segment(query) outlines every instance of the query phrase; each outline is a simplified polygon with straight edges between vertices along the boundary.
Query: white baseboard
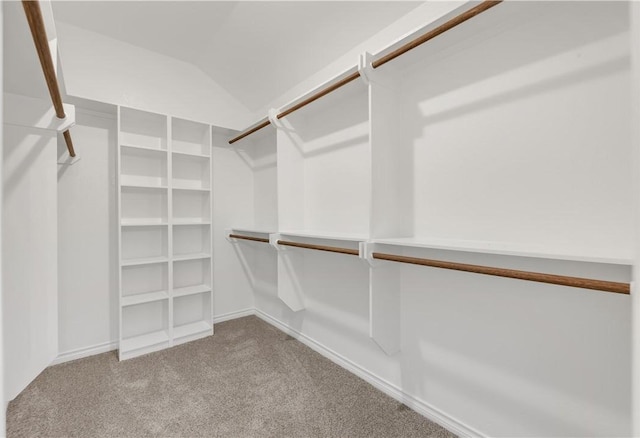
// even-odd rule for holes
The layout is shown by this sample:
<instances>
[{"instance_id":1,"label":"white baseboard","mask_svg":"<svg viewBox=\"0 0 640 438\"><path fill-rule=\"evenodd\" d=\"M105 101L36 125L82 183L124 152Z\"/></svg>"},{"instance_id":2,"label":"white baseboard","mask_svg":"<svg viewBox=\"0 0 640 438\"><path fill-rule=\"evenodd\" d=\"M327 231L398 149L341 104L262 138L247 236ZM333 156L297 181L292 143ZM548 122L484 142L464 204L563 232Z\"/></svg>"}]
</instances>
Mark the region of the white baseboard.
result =
<instances>
[{"instance_id":1,"label":"white baseboard","mask_svg":"<svg viewBox=\"0 0 640 438\"><path fill-rule=\"evenodd\" d=\"M117 341L113 341L73 350L66 352L61 353L54 359L50 365L55 365L70 361L87 357L103 353L117 349L118 345Z\"/></svg>"},{"instance_id":2,"label":"white baseboard","mask_svg":"<svg viewBox=\"0 0 640 438\"><path fill-rule=\"evenodd\" d=\"M254 309L256 316L296 339L328 359L366 381L379 390L414 410L430 420L440 425L458 436L465 437L486 437L480 432L432 406L406 393L399 387L379 377L329 348L258 309Z\"/></svg>"},{"instance_id":3,"label":"white baseboard","mask_svg":"<svg viewBox=\"0 0 640 438\"><path fill-rule=\"evenodd\" d=\"M231 312L225 314L219 315L214 316L214 324L247 316L255 315L255 308L248 308L242 310Z\"/></svg>"},{"instance_id":4,"label":"white baseboard","mask_svg":"<svg viewBox=\"0 0 640 438\"><path fill-rule=\"evenodd\" d=\"M55 365L111 351L118 349L118 341L113 341L104 343L77 349L61 353L54 359L50 365ZM254 308L249 308L241 310L214 316L214 323L218 323L255 314Z\"/></svg>"}]
</instances>

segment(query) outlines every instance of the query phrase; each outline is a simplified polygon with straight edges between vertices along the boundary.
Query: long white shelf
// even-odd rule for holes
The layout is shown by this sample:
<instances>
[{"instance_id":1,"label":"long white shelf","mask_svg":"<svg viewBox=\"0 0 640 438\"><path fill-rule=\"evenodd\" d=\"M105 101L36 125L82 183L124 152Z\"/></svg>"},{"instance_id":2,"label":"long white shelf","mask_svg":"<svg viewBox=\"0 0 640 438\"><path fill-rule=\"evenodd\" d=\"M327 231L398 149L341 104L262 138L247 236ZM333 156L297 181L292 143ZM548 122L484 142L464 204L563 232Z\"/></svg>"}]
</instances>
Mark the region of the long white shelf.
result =
<instances>
[{"instance_id":1,"label":"long white shelf","mask_svg":"<svg viewBox=\"0 0 640 438\"><path fill-rule=\"evenodd\" d=\"M283 236L287 236L307 238L313 238L331 240L337 240L357 242L361 242L368 241L369 237L365 235L361 234L344 233L322 232L311 231L303 230L295 230L293 231L283 231L277 232Z\"/></svg>"},{"instance_id":2,"label":"long white shelf","mask_svg":"<svg viewBox=\"0 0 640 438\"><path fill-rule=\"evenodd\" d=\"M211 287L207 285L203 284L201 285L191 286L187 287L177 288L173 289L173 297L179 297L209 292L211 291Z\"/></svg>"},{"instance_id":3,"label":"long white shelf","mask_svg":"<svg viewBox=\"0 0 640 438\"><path fill-rule=\"evenodd\" d=\"M153 332L142 335L129 338L121 340L120 347L121 352L127 352L137 350L143 348L148 347L170 341L169 340L169 336L166 330L162 330Z\"/></svg>"},{"instance_id":4,"label":"long white shelf","mask_svg":"<svg viewBox=\"0 0 640 438\"><path fill-rule=\"evenodd\" d=\"M372 243L398 246L468 252L538 258L585 262L608 264L632 265L632 257L617 257L609 255L598 254L576 253L568 253L557 251L549 250L545 248L527 248L506 242L491 242L458 240L435 238L424 238L404 237L398 238L372 239Z\"/></svg>"},{"instance_id":5,"label":"long white shelf","mask_svg":"<svg viewBox=\"0 0 640 438\"><path fill-rule=\"evenodd\" d=\"M122 297L121 302L121 306L124 307L129 306L167 299L170 297L166 291L158 291L154 292L132 295Z\"/></svg>"},{"instance_id":6,"label":"long white shelf","mask_svg":"<svg viewBox=\"0 0 640 438\"><path fill-rule=\"evenodd\" d=\"M180 261L191 260L204 259L211 258L211 254L203 253L198 253L196 254L192 254L174 255L173 258L174 261Z\"/></svg>"},{"instance_id":7,"label":"long white shelf","mask_svg":"<svg viewBox=\"0 0 640 438\"><path fill-rule=\"evenodd\" d=\"M121 266L130 266L150 264L163 263L168 262L168 257L164 256L157 256L159 257L154 257L142 258L122 260Z\"/></svg>"},{"instance_id":8,"label":"long white shelf","mask_svg":"<svg viewBox=\"0 0 640 438\"><path fill-rule=\"evenodd\" d=\"M244 228L231 228L231 231L234 232L241 234L244 233L257 234L261 235L260 237L264 236L268 237L270 234L274 234L278 231L268 230L263 230Z\"/></svg>"},{"instance_id":9,"label":"long white shelf","mask_svg":"<svg viewBox=\"0 0 640 438\"><path fill-rule=\"evenodd\" d=\"M174 326L173 333L174 339L176 339L208 331L212 330L212 327L208 322L204 321L200 321L175 327Z\"/></svg>"}]
</instances>

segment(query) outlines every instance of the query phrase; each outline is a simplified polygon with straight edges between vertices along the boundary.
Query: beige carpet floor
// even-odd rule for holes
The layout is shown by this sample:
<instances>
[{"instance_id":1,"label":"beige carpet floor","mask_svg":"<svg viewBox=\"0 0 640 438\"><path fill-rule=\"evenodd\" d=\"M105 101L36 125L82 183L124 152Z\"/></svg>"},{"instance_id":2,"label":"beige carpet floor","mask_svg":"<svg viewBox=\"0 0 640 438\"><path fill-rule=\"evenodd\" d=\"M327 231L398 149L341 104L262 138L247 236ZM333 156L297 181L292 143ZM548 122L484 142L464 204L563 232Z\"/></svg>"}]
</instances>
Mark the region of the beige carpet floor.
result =
<instances>
[{"instance_id":1,"label":"beige carpet floor","mask_svg":"<svg viewBox=\"0 0 640 438\"><path fill-rule=\"evenodd\" d=\"M8 437L244 437L452 437L450 433L377 390L364 381L329 361L304 345L255 317L251 316L217 324L215 336L119 363L115 351L47 368L34 382L9 405L7 416Z\"/></svg>"}]
</instances>

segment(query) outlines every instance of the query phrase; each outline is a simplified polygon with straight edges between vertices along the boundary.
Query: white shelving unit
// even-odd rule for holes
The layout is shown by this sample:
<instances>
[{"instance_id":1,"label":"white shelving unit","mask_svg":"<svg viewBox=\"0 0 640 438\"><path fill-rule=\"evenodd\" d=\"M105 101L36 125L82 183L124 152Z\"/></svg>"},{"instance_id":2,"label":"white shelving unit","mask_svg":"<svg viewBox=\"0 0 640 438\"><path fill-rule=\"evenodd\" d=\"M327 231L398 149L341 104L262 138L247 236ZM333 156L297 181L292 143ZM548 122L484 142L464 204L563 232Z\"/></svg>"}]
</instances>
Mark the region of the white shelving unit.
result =
<instances>
[{"instance_id":1,"label":"white shelving unit","mask_svg":"<svg viewBox=\"0 0 640 438\"><path fill-rule=\"evenodd\" d=\"M127 359L213 334L211 199L211 141L209 125L128 108L120 107L118 113L119 137L118 162L120 289L120 321L119 356L121 360Z\"/></svg>"}]
</instances>

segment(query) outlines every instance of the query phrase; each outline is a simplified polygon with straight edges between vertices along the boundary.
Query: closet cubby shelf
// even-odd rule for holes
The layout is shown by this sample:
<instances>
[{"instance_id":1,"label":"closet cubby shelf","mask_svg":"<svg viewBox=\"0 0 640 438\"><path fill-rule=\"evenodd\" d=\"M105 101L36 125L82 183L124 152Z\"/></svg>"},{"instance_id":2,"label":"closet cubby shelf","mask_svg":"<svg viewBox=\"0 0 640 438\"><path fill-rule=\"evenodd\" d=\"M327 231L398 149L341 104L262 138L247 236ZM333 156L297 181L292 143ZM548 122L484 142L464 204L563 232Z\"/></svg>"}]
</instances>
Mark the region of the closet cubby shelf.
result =
<instances>
[{"instance_id":1,"label":"closet cubby shelf","mask_svg":"<svg viewBox=\"0 0 640 438\"><path fill-rule=\"evenodd\" d=\"M121 266L130 266L143 265L152 264L165 263L169 261L168 257L164 256L160 256L158 257L152 257L132 259L128 259L122 260Z\"/></svg>"},{"instance_id":2,"label":"closet cubby shelf","mask_svg":"<svg viewBox=\"0 0 640 438\"><path fill-rule=\"evenodd\" d=\"M154 147L144 146L137 145L128 143L124 143L120 145L122 149L123 148L132 149L136 150L149 151L155 153L159 153L165 155L167 154L168 150L166 149L162 149Z\"/></svg>"},{"instance_id":3,"label":"closet cubby shelf","mask_svg":"<svg viewBox=\"0 0 640 438\"><path fill-rule=\"evenodd\" d=\"M156 301L168 299L170 297L166 291L159 291L157 292L152 292L140 294L125 296L122 299L121 305L124 307Z\"/></svg>"},{"instance_id":4,"label":"closet cubby shelf","mask_svg":"<svg viewBox=\"0 0 640 438\"><path fill-rule=\"evenodd\" d=\"M192 295L196 294L209 292L212 290L211 287L205 284L200 285L192 286L176 288L173 289L173 297L178 297Z\"/></svg>"},{"instance_id":5,"label":"closet cubby shelf","mask_svg":"<svg viewBox=\"0 0 640 438\"><path fill-rule=\"evenodd\" d=\"M178 185L174 183L172 189L173 187L173 190L189 191L202 192L210 192L210 188L205 188L191 187Z\"/></svg>"},{"instance_id":6,"label":"closet cubby shelf","mask_svg":"<svg viewBox=\"0 0 640 438\"><path fill-rule=\"evenodd\" d=\"M175 155L180 155L189 157L193 157L197 159L201 159L206 160L210 159L210 156L208 155L197 153L192 152L178 151L175 150L171 152Z\"/></svg>"},{"instance_id":7,"label":"closet cubby shelf","mask_svg":"<svg viewBox=\"0 0 640 438\"><path fill-rule=\"evenodd\" d=\"M122 189L123 188L145 189L156 190L167 190L169 186L162 184L164 185L143 184L135 184L127 183L125 184L121 184Z\"/></svg>"},{"instance_id":8,"label":"closet cubby shelf","mask_svg":"<svg viewBox=\"0 0 640 438\"><path fill-rule=\"evenodd\" d=\"M206 259L211 258L211 254L201 253L199 254L194 254L174 255L173 257L173 261L184 261L191 260Z\"/></svg>"},{"instance_id":9,"label":"closet cubby shelf","mask_svg":"<svg viewBox=\"0 0 640 438\"><path fill-rule=\"evenodd\" d=\"M120 225L123 227L146 227L163 226L167 226L168 222L164 221L144 220L128 220L126 219L121 221Z\"/></svg>"},{"instance_id":10,"label":"closet cubby shelf","mask_svg":"<svg viewBox=\"0 0 640 438\"><path fill-rule=\"evenodd\" d=\"M201 225L210 225L212 221L206 220L195 219L191 220L182 219L178 220L173 220L173 225L176 226Z\"/></svg>"},{"instance_id":11,"label":"closet cubby shelf","mask_svg":"<svg viewBox=\"0 0 640 438\"><path fill-rule=\"evenodd\" d=\"M130 352L138 350L167 342L170 340L169 335L165 329L129 338L123 339L120 343L120 348L121 352Z\"/></svg>"},{"instance_id":12,"label":"closet cubby shelf","mask_svg":"<svg viewBox=\"0 0 640 438\"><path fill-rule=\"evenodd\" d=\"M175 339L183 338L188 336L195 335L202 333L207 332L212 330L212 325L205 321L200 321L196 322L177 326L173 328L173 335Z\"/></svg>"}]
</instances>

